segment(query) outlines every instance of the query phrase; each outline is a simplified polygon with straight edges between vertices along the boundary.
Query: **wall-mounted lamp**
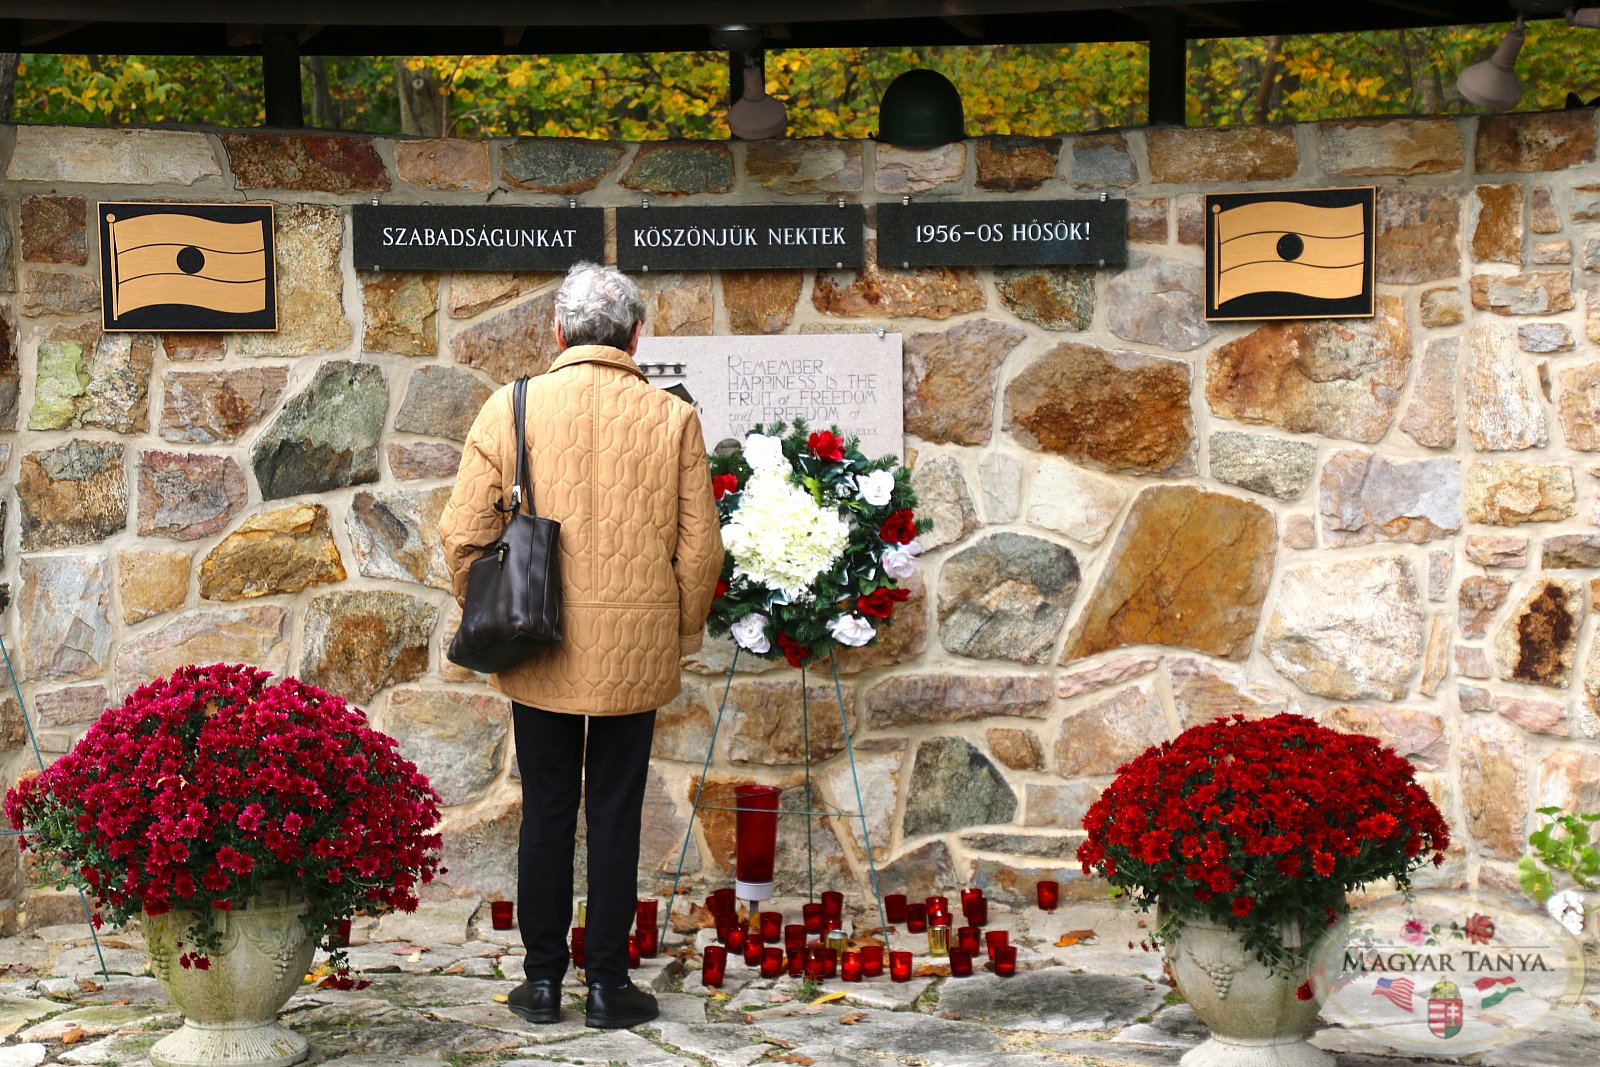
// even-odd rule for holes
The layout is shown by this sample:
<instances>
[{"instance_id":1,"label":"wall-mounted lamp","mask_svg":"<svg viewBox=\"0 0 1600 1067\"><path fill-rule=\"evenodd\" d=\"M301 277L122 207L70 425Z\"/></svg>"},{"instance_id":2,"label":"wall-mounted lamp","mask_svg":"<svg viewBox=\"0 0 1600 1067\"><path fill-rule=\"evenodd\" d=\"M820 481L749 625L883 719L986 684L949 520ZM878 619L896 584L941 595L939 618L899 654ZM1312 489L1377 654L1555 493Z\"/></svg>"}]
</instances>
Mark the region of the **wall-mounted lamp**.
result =
<instances>
[{"instance_id":1,"label":"wall-mounted lamp","mask_svg":"<svg viewBox=\"0 0 1600 1067\"><path fill-rule=\"evenodd\" d=\"M1525 15L1551 13L1565 9L1566 20L1571 26L1600 29L1600 8L1571 8L1566 6L1566 0L1512 0L1512 5L1518 12L1514 26L1489 58L1466 68L1457 79L1456 87L1464 98L1475 105L1491 110L1502 111L1512 109L1521 97L1522 87L1514 68L1516 58L1524 42Z\"/></svg>"},{"instance_id":2,"label":"wall-mounted lamp","mask_svg":"<svg viewBox=\"0 0 1600 1067\"><path fill-rule=\"evenodd\" d=\"M1523 17L1519 14L1514 25L1490 57L1466 68L1457 79L1457 89L1466 100L1473 104L1490 110L1501 111L1514 107L1521 95L1522 87L1514 68L1515 61L1525 39Z\"/></svg>"},{"instance_id":3,"label":"wall-mounted lamp","mask_svg":"<svg viewBox=\"0 0 1600 1067\"><path fill-rule=\"evenodd\" d=\"M733 136L743 139L762 139L783 136L787 127L786 108L782 102L766 94L761 66L755 54L746 53L744 57L743 94L728 110L727 124Z\"/></svg>"}]
</instances>

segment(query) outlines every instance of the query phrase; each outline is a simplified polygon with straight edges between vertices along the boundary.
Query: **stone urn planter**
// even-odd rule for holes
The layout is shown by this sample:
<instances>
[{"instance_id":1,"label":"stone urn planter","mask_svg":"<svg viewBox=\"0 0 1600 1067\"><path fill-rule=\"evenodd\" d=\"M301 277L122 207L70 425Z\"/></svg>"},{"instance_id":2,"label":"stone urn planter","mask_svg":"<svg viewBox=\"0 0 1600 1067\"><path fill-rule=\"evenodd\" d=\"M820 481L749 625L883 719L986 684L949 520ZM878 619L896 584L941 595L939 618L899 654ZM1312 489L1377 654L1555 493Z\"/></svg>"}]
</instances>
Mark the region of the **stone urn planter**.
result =
<instances>
[{"instance_id":1,"label":"stone urn planter","mask_svg":"<svg viewBox=\"0 0 1600 1067\"><path fill-rule=\"evenodd\" d=\"M1222 924L1200 917L1186 917L1180 934L1163 947L1163 955L1185 999L1212 1032L1211 1038L1182 1056L1181 1067L1334 1067L1335 1058L1305 1041L1314 1027L1320 1004L1318 999L1300 1000L1296 994L1307 974L1277 975L1257 959L1239 935ZM1299 945L1298 931L1284 931L1283 940L1287 948Z\"/></svg>"},{"instance_id":2,"label":"stone urn planter","mask_svg":"<svg viewBox=\"0 0 1600 1067\"><path fill-rule=\"evenodd\" d=\"M189 927L205 917L196 912L174 911L142 918L153 974L184 1015L183 1027L152 1046L148 1058L157 1067L205 1067L209 1065L251 1065L255 1067L284 1067L301 1062L309 1055L307 1041L278 1023L277 1014L303 980L317 944L301 917L307 908L299 891L282 888L265 892L243 907L212 913L223 938L220 950L210 954L208 969L180 966L180 956L194 946Z\"/></svg>"}]
</instances>

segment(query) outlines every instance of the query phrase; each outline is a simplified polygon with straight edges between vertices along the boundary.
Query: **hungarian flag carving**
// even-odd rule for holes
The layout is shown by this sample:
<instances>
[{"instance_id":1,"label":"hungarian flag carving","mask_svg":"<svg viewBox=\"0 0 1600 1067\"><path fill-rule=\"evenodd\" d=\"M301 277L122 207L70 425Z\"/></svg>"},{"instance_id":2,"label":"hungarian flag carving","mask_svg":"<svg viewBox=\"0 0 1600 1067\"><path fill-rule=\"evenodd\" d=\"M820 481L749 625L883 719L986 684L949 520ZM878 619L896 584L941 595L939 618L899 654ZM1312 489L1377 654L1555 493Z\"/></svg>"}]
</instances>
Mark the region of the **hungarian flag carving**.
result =
<instances>
[{"instance_id":1,"label":"hungarian flag carving","mask_svg":"<svg viewBox=\"0 0 1600 1067\"><path fill-rule=\"evenodd\" d=\"M1372 189L1358 189L1250 194L1218 194L1207 197L1207 317L1215 319L1355 316L1372 314Z\"/></svg>"},{"instance_id":2,"label":"hungarian flag carving","mask_svg":"<svg viewBox=\"0 0 1600 1067\"><path fill-rule=\"evenodd\" d=\"M272 216L268 205L101 204L100 210L104 317L107 329L222 330L231 329L258 330L275 328Z\"/></svg>"}]
</instances>

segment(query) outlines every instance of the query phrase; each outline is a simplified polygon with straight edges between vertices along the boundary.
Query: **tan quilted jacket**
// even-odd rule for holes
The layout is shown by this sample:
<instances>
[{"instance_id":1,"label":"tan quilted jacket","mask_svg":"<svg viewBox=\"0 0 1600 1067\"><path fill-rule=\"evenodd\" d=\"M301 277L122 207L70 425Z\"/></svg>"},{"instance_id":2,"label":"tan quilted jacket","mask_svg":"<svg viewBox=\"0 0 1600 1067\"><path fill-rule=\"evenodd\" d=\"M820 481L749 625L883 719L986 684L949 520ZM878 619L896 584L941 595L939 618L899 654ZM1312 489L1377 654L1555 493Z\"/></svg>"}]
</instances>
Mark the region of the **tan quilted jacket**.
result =
<instances>
[{"instance_id":1,"label":"tan quilted jacket","mask_svg":"<svg viewBox=\"0 0 1600 1067\"><path fill-rule=\"evenodd\" d=\"M519 703L553 711L597 715L632 714L663 706L680 692L680 655L698 650L724 556L699 417L692 406L649 383L626 352L603 346L577 346L564 351L545 374L529 379L526 436L536 513L560 521L563 642L490 679L491 686ZM441 518L441 533L457 601L464 601L469 564L499 537L506 521L492 505L509 500L516 467L511 385L491 395L468 434L454 490Z\"/></svg>"}]
</instances>

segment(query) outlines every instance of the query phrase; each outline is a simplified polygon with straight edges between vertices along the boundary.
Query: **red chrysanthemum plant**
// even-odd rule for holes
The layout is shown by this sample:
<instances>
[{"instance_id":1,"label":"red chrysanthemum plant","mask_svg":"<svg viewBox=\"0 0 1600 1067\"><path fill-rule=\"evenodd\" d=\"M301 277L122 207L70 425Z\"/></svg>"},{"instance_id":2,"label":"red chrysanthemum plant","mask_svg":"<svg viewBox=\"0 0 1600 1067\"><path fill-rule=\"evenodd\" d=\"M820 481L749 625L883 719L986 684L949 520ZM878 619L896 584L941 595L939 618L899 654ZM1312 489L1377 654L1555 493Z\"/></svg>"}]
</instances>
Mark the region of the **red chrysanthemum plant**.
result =
<instances>
[{"instance_id":1,"label":"red chrysanthemum plant","mask_svg":"<svg viewBox=\"0 0 1600 1067\"><path fill-rule=\"evenodd\" d=\"M364 713L335 696L291 678L269 686L269 672L242 665L186 666L133 692L121 706L107 710L67 756L7 792L4 813L62 888L81 877L95 901L95 924L181 909L209 914L242 905L270 883L301 887L308 903L304 921L319 940L341 917L416 909L418 887L439 873L438 796L412 763L399 757L395 740L371 728ZM179 958L184 967L207 967L221 934L207 921L192 930L193 947ZM351 987L345 952L328 937L334 986Z\"/></svg>"},{"instance_id":2,"label":"red chrysanthemum plant","mask_svg":"<svg viewBox=\"0 0 1600 1067\"><path fill-rule=\"evenodd\" d=\"M1237 715L1188 729L1175 739L1153 746L1124 766L1083 818L1087 837L1076 852L1085 873L1096 872L1144 910L1160 904L1164 920L1154 935L1158 944L1170 941L1187 918L1203 917L1233 928L1262 962L1284 973L1302 963L1317 933L1343 916L1347 892L1386 878L1408 893L1411 873L1430 861L1440 864L1450 840L1448 826L1407 760L1373 738L1337 732L1300 715L1282 714L1252 721ZM1280 933L1286 927L1304 932L1305 946L1285 947Z\"/></svg>"}]
</instances>

